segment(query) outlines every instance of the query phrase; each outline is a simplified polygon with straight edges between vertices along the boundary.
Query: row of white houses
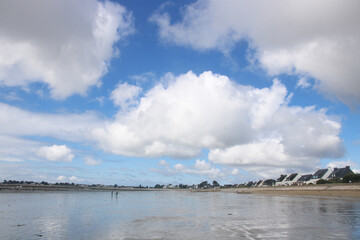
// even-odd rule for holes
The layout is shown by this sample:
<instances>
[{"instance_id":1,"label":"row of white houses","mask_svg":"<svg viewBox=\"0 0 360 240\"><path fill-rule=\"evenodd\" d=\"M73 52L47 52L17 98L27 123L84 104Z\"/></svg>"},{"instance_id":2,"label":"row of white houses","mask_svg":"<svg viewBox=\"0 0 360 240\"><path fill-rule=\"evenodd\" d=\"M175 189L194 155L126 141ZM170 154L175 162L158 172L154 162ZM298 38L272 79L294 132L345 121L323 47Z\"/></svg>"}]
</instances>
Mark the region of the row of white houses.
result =
<instances>
[{"instance_id":1,"label":"row of white houses","mask_svg":"<svg viewBox=\"0 0 360 240\"><path fill-rule=\"evenodd\" d=\"M262 187L269 186L281 186L302 185L315 184L321 179L325 180L329 180L335 178L341 179L348 174L353 173L349 166L342 168L336 168L332 169L332 168L321 169L317 170L314 174L309 174L303 175L299 173L293 173L285 175L281 175L277 180L269 179L260 181L256 183L252 186Z\"/></svg>"}]
</instances>

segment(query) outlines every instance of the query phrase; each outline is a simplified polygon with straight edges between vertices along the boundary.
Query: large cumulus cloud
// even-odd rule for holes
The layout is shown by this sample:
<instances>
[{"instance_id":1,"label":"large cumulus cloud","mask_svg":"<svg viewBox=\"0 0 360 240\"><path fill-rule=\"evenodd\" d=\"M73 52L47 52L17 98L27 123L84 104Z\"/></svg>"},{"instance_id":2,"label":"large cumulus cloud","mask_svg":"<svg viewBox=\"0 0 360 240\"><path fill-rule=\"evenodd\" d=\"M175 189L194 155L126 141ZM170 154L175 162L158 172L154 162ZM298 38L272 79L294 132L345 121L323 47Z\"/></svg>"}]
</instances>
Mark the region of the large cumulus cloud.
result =
<instances>
[{"instance_id":1,"label":"large cumulus cloud","mask_svg":"<svg viewBox=\"0 0 360 240\"><path fill-rule=\"evenodd\" d=\"M47 1L42 0L28 1L21 0L19 1L1 1L0 6L0 85L15 86L25 86L31 82L43 82L48 85L52 96L57 99L63 99L73 94L85 94L88 87L100 84L100 78L106 73L109 60L118 54L119 50L114 47L114 43L133 32L133 22L131 14L121 5L107 1L86 0L74 1L69 0L61 1Z\"/></svg>"},{"instance_id":2,"label":"large cumulus cloud","mask_svg":"<svg viewBox=\"0 0 360 240\"><path fill-rule=\"evenodd\" d=\"M105 127L95 128L91 134L102 149L109 152L122 155L151 157L168 156L175 158L185 158L198 156L202 149L209 149L209 160L215 163L236 166L266 166L270 168L288 167L299 168L306 166L315 166L321 158L338 158L343 156L344 152L342 141L339 136L341 125L339 121L327 115L325 109L317 110L313 107L288 106L290 99L285 87L279 80L275 79L271 87L260 89L235 83L225 76L205 72L199 75L189 72L182 75L174 77L165 84L159 84L145 94L140 100L138 104L127 112L119 114L114 121L106 122Z\"/></svg>"},{"instance_id":3,"label":"large cumulus cloud","mask_svg":"<svg viewBox=\"0 0 360 240\"><path fill-rule=\"evenodd\" d=\"M120 111L111 119L102 119L93 113L73 114L47 114L30 112L4 104L0 104L0 109L3 114L0 120L0 134L5 140L11 138L20 139L25 136L48 136L53 138L85 144L92 144L105 151L116 155L146 157L159 157L166 156L180 159L198 157L204 148L209 151L208 160L213 164L218 164L234 168L241 168L256 172L277 169L306 169L315 167L322 158L340 158L345 154L340 136L341 122L336 118L327 114L325 109L317 110L315 106L303 107L289 105L291 98L285 87L279 80L275 79L269 88L256 88L235 83L225 76L207 72L197 75L190 71L179 76L167 75L167 81L163 81L145 93L138 99L133 99L131 107ZM198 162L195 168L199 170L209 170L209 165L204 162ZM5 151L2 156L7 157Z\"/></svg>"},{"instance_id":4,"label":"large cumulus cloud","mask_svg":"<svg viewBox=\"0 0 360 240\"><path fill-rule=\"evenodd\" d=\"M344 1L340 0L299 1L293 0L258 1L228 0L221 1L213 0L199 0L187 6L182 12L182 19L178 22L173 22L169 13L162 11L155 13L150 19L159 26L159 35L164 40L178 45L187 46L200 50L218 49L226 54L230 53L232 49L239 41L246 40L249 44L249 59L264 68L269 74L274 75L285 73L303 76L310 76L316 79L316 87L323 93L330 97L336 97L350 106L358 105L360 101L359 61L360 51L360 16L358 12L360 2L355 0Z\"/></svg>"}]
</instances>

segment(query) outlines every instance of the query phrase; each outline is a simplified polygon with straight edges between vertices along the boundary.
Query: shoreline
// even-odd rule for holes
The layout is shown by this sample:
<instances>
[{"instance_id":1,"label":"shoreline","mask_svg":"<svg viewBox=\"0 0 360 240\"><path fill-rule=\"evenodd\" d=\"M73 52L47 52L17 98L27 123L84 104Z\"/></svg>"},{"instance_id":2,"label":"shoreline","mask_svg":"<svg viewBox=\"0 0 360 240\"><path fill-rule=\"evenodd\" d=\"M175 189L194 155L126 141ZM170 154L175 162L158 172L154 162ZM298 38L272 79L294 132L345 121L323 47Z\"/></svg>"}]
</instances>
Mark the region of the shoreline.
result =
<instances>
[{"instance_id":1,"label":"shoreline","mask_svg":"<svg viewBox=\"0 0 360 240\"><path fill-rule=\"evenodd\" d=\"M107 192L116 191L120 192L125 191L186 191L195 193L208 192L236 193L239 194L257 194L280 195L317 196L344 197L360 198L360 184L330 184L306 186L294 186L264 187L242 188L230 188L208 189L170 189L148 188L121 188L101 187L57 186L51 185L47 186L37 185L22 185L21 190L16 190L16 185L8 185L0 184L0 193L13 193L47 192Z\"/></svg>"},{"instance_id":2,"label":"shoreline","mask_svg":"<svg viewBox=\"0 0 360 240\"><path fill-rule=\"evenodd\" d=\"M278 187L251 188L245 189L237 189L235 192L239 194L260 194L281 195L318 196L341 197L345 197L360 198L360 184L348 185L331 185L325 184L327 185L303 186Z\"/></svg>"},{"instance_id":3,"label":"shoreline","mask_svg":"<svg viewBox=\"0 0 360 240\"><path fill-rule=\"evenodd\" d=\"M20 184L16 185L11 184L0 184L0 193L25 192L108 192L115 191L113 192L120 191L164 191L170 190L172 189L167 189L145 188L133 188L129 187L125 188L99 187L93 187L87 186L89 187L79 186L68 186L46 185L21 185L21 189L19 187L17 191L17 186L20 186Z\"/></svg>"}]
</instances>

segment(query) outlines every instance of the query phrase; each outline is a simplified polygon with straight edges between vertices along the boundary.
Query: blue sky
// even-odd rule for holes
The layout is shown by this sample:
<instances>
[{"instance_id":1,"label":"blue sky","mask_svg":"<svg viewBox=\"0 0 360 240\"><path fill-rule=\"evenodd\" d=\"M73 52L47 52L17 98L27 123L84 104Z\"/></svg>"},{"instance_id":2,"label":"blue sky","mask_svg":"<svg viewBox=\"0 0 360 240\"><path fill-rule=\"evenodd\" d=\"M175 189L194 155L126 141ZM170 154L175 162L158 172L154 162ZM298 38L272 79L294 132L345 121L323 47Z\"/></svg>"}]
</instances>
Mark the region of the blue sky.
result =
<instances>
[{"instance_id":1,"label":"blue sky","mask_svg":"<svg viewBox=\"0 0 360 240\"><path fill-rule=\"evenodd\" d=\"M57 182L96 183L125 185L188 184L217 180L223 184L277 177L281 174L293 172L312 173L318 168L350 166L356 172L360 167L360 83L359 79L360 31L357 1L271 1L252 2L231 0L165 1L90 1L12 1L0 3L0 180L11 179Z\"/></svg>"}]
</instances>

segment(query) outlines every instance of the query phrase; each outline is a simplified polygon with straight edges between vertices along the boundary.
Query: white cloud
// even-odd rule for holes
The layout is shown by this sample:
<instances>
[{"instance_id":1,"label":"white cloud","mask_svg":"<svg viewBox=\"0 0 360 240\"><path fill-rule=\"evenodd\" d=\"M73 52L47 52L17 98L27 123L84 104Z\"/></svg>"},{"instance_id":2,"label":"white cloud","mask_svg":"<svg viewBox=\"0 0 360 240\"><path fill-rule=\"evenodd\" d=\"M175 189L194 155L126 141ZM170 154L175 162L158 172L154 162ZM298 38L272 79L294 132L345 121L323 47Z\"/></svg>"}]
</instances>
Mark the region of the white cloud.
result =
<instances>
[{"instance_id":1,"label":"white cloud","mask_svg":"<svg viewBox=\"0 0 360 240\"><path fill-rule=\"evenodd\" d=\"M254 165L256 166L251 166L241 167L251 176L252 180L269 179L269 178L274 179L278 178L281 174L294 173L306 173L311 172L315 169L314 165L308 166L305 165L300 168L273 167L265 166L264 167Z\"/></svg>"},{"instance_id":2,"label":"white cloud","mask_svg":"<svg viewBox=\"0 0 360 240\"><path fill-rule=\"evenodd\" d=\"M130 76L130 78L134 80L140 85L146 83L150 81L154 81L156 76L156 74L152 72L146 72L144 73Z\"/></svg>"},{"instance_id":3,"label":"white cloud","mask_svg":"<svg viewBox=\"0 0 360 240\"><path fill-rule=\"evenodd\" d=\"M16 92L9 92L5 94L1 94L1 98L2 97L8 101L20 101L22 100L18 95Z\"/></svg>"},{"instance_id":4,"label":"white cloud","mask_svg":"<svg viewBox=\"0 0 360 240\"><path fill-rule=\"evenodd\" d=\"M154 172L158 172L164 175L169 175L188 174L205 176L213 178L221 178L227 175L219 169L214 167L209 163L204 160L196 160L195 164L191 167L187 167L184 165L179 163L175 164L173 168L167 166L163 169L158 169Z\"/></svg>"},{"instance_id":5,"label":"white cloud","mask_svg":"<svg viewBox=\"0 0 360 240\"><path fill-rule=\"evenodd\" d=\"M199 0L185 7L182 12L182 20L178 22L171 21L170 15L162 10L155 13L150 19L159 26L159 35L163 40L184 46L188 46L202 51L212 49L217 49L228 55L237 43L243 40L248 41L252 54L248 56L252 62L258 62L269 74L274 75L284 73L304 75L310 75L316 79L319 90L327 95L334 96L349 105L356 105L360 103L360 81L358 81L359 72L360 38L360 16L358 12L360 2L355 0L344 1L340 0L320 0L315 2L310 0L297 1L293 0L286 1L278 0L273 1L205 0Z\"/></svg>"},{"instance_id":6,"label":"white cloud","mask_svg":"<svg viewBox=\"0 0 360 240\"><path fill-rule=\"evenodd\" d=\"M56 180L62 182L69 182L67 181L74 182L80 182L84 180L75 176L68 177L61 175L59 176L54 180Z\"/></svg>"},{"instance_id":7,"label":"white cloud","mask_svg":"<svg viewBox=\"0 0 360 240\"><path fill-rule=\"evenodd\" d=\"M86 157L83 159L86 165L93 166L101 164L102 161L100 160L96 160L92 157Z\"/></svg>"},{"instance_id":8,"label":"white cloud","mask_svg":"<svg viewBox=\"0 0 360 240\"><path fill-rule=\"evenodd\" d=\"M206 72L199 76L189 72L188 74L180 75L166 86L159 84L145 94L138 106L124 115L119 115L116 121L107 123L105 128L98 128L93 131L94 138L99 140L100 146L104 149L117 154L127 155L152 156L192 157L197 155L202 147L220 146L238 141L246 141L251 138L250 133L245 127L241 129L241 133L232 127L242 124L247 127L247 116L239 114L248 107L245 102L237 101L237 88L226 76L214 75L210 72ZM239 86L245 90L246 87Z\"/></svg>"},{"instance_id":9,"label":"white cloud","mask_svg":"<svg viewBox=\"0 0 360 240\"><path fill-rule=\"evenodd\" d=\"M72 181L76 182L80 180L79 178L75 176L73 176L69 177L69 180Z\"/></svg>"},{"instance_id":10,"label":"white cloud","mask_svg":"<svg viewBox=\"0 0 360 240\"><path fill-rule=\"evenodd\" d=\"M112 92L110 97L113 101L116 106L120 106L123 111L128 109L131 105L133 105L137 104L137 98L141 92L141 88L136 86L127 84L128 83L124 83L122 84L118 84L116 88Z\"/></svg>"},{"instance_id":11,"label":"white cloud","mask_svg":"<svg viewBox=\"0 0 360 240\"><path fill-rule=\"evenodd\" d=\"M2 115L0 119L0 135L7 136L44 136L53 137L59 139L80 142L86 140L86 135L91 129L103 125L103 120L99 119L93 112L86 112L82 114L56 113L52 114L38 113L27 111L0 102L0 111Z\"/></svg>"},{"instance_id":12,"label":"white cloud","mask_svg":"<svg viewBox=\"0 0 360 240\"><path fill-rule=\"evenodd\" d=\"M178 171L185 171L186 169L186 168L183 164L177 163L179 164L174 165L174 169Z\"/></svg>"},{"instance_id":13,"label":"white cloud","mask_svg":"<svg viewBox=\"0 0 360 240\"><path fill-rule=\"evenodd\" d=\"M159 84L144 95L138 105L130 111L123 115L118 115L114 122L108 122L104 128L95 128L92 133L101 148L112 153L123 155L152 157L165 156L176 158L196 157L203 148L210 149L209 160L215 163L241 167L267 166L269 168L287 168L304 169L309 167L315 167L321 158L335 158L342 157L344 153L342 142L339 136L341 125L337 120L327 116L325 110L316 111L314 107L305 108L287 105L289 100L286 88L276 79L271 87L260 89L236 84L224 76L206 72L198 76L189 71L189 73L175 77L165 84ZM210 167L205 162L197 161L195 169L202 170ZM175 170L182 170L184 165L176 165Z\"/></svg>"},{"instance_id":14,"label":"white cloud","mask_svg":"<svg viewBox=\"0 0 360 240\"><path fill-rule=\"evenodd\" d=\"M351 166L350 167L354 172L354 170L357 171L357 169L352 169L355 168L359 167L360 166L356 163L352 161L348 160L344 161L333 161L329 163L328 163L326 167L335 168L343 168L347 166Z\"/></svg>"},{"instance_id":15,"label":"white cloud","mask_svg":"<svg viewBox=\"0 0 360 240\"><path fill-rule=\"evenodd\" d=\"M200 170L210 170L212 168L211 164L207 162L204 160L196 160L194 167L195 169Z\"/></svg>"},{"instance_id":16,"label":"white cloud","mask_svg":"<svg viewBox=\"0 0 360 240\"><path fill-rule=\"evenodd\" d=\"M0 133L0 161L13 162L22 162L28 160L36 160L36 151L41 147L40 143L34 141L22 139L17 137L6 135L1 135Z\"/></svg>"},{"instance_id":17,"label":"white cloud","mask_svg":"<svg viewBox=\"0 0 360 240\"><path fill-rule=\"evenodd\" d=\"M231 171L231 175L238 175L239 174L239 170L236 168L235 168Z\"/></svg>"},{"instance_id":18,"label":"white cloud","mask_svg":"<svg viewBox=\"0 0 360 240\"><path fill-rule=\"evenodd\" d=\"M74 157L74 153L73 155L72 152L66 145L54 145L52 146L44 146L40 148L37 154L38 154L38 156L42 157L50 161L71 162Z\"/></svg>"},{"instance_id":19,"label":"white cloud","mask_svg":"<svg viewBox=\"0 0 360 240\"><path fill-rule=\"evenodd\" d=\"M214 163L227 165L233 168L245 168L250 171L257 171L262 166L266 166L268 170L281 168L302 169L316 166L321 158L338 158L343 156L344 151L340 137L341 123L333 117L327 115L325 109L317 110L313 107L288 106L290 99L285 86L276 78L271 87L261 89L237 84L225 76L206 72L199 75L189 72L182 75L169 77L145 93L137 105L124 112L120 111L113 120L102 120L93 113L75 114L45 114L28 112L5 104L0 104L0 112L4 113L0 119L0 136L45 136L68 141L93 144L110 153L127 156L152 157L161 157L166 156L180 159L197 157L203 149L209 149L209 160ZM193 170L218 171L210 169L208 163L199 160Z\"/></svg>"},{"instance_id":20,"label":"white cloud","mask_svg":"<svg viewBox=\"0 0 360 240\"><path fill-rule=\"evenodd\" d=\"M168 163L164 160L160 160L158 163L159 166L168 166Z\"/></svg>"},{"instance_id":21,"label":"white cloud","mask_svg":"<svg viewBox=\"0 0 360 240\"><path fill-rule=\"evenodd\" d=\"M307 78L305 77L300 77L297 82L296 86L299 87L303 88L307 88L311 86L311 84Z\"/></svg>"},{"instance_id":22,"label":"white cloud","mask_svg":"<svg viewBox=\"0 0 360 240\"><path fill-rule=\"evenodd\" d=\"M61 175L57 178L56 179L56 180L61 181L63 181L67 179L65 176Z\"/></svg>"},{"instance_id":23,"label":"white cloud","mask_svg":"<svg viewBox=\"0 0 360 240\"><path fill-rule=\"evenodd\" d=\"M108 62L120 51L114 47L115 43L133 32L133 20L130 12L120 5L107 1L86 0L80 1L56 1L36 0L31 2L25 1L4 1L0 3L0 84L11 86L25 86L31 82L45 82L50 87L52 98L63 99L73 94L85 94L88 87L101 84L100 79L107 71Z\"/></svg>"},{"instance_id":24,"label":"white cloud","mask_svg":"<svg viewBox=\"0 0 360 240\"><path fill-rule=\"evenodd\" d=\"M350 169L355 173L360 173L360 171L359 164L356 163L350 160L345 160L347 161L333 161L329 163L328 163L326 167L335 168L343 168L347 166L350 166Z\"/></svg>"},{"instance_id":25,"label":"white cloud","mask_svg":"<svg viewBox=\"0 0 360 240\"><path fill-rule=\"evenodd\" d=\"M95 98L95 99L99 104L101 106L105 105L104 104L105 97L102 96L100 97Z\"/></svg>"},{"instance_id":26,"label":"white cloud","mask_svg":"<svg viewBox=\"0 0 360 240\"><path fill-rule=\"evenodd\" d=\"M257 176L260 178L273 178L281 174L292 172L306 172L310 169L314 169L317 163L319 163L319 158L311 156L305 156L303 157L287 153L284 146L279 139L262 139L257 142L242 145L238 145L223 149L215 149L210 151L209 156L209 161L219 164L241 167L253 176ZM232 174L236 175L239 170L233 169Z\"/></svg>"}]
</instances>

